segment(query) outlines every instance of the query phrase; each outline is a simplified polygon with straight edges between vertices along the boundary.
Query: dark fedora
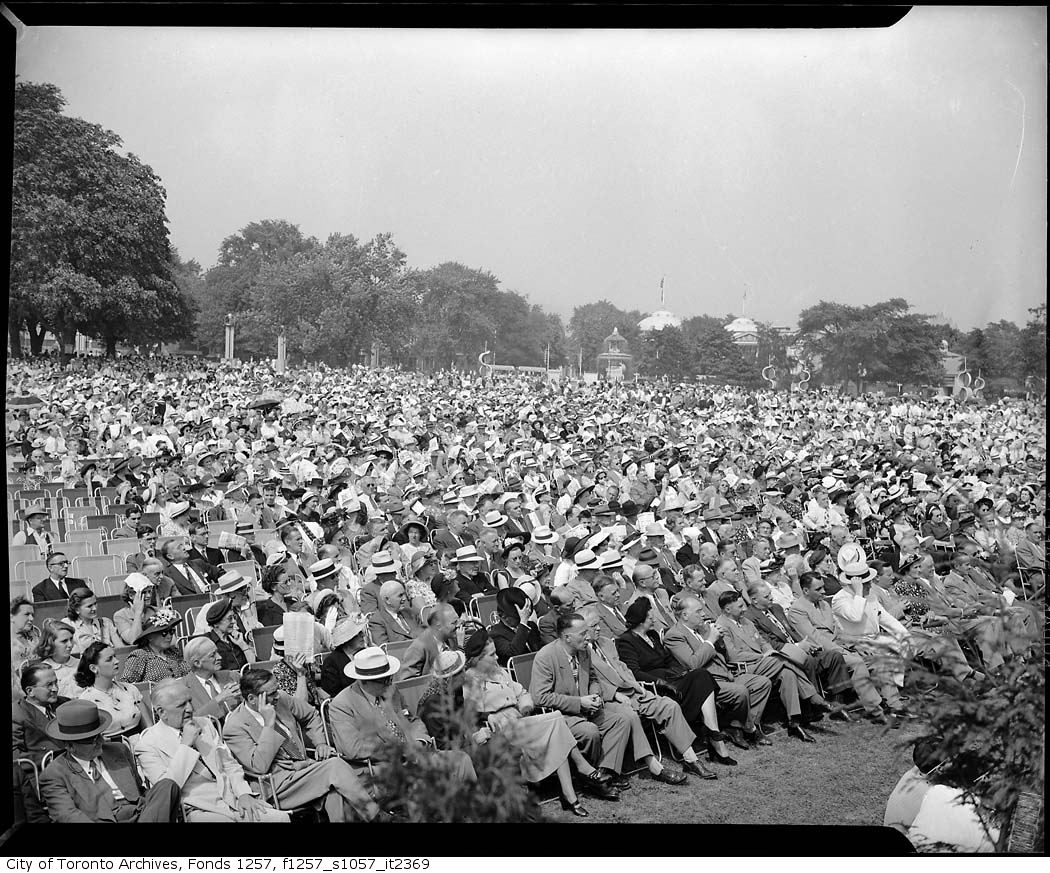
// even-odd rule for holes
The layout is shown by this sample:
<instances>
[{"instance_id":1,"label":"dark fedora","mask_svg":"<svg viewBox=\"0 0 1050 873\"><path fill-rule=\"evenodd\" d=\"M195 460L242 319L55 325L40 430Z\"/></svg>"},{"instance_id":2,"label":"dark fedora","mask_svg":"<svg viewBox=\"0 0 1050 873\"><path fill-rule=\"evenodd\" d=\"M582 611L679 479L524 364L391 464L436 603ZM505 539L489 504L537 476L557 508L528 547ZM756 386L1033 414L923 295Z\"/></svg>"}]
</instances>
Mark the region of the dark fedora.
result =
<instances>
[{"instance_id":1,"label":"dark fedora","mask_svg":"<svg viewBox=\"0 0 1050 873\"><path fill-rule=\"evenodd\" d=\"M55 718L45 728L47 735L56 740L74 741L88 739L104 732L112 722L112 717L108 712L101 710L91 701L81 700L71 700L57 707Z\"/></svg>"},{"instance_id":2,"label":"dark fedora","mask_svg":"<svg viewBox=\"0 0 1050 873\"><path fill-rule=\"evenodd\" d=\"M651 566L657 566L659 563L659 558L655 550L648 548L644 548L639 554L637 558L637 562Z\"/></svg>"}]
</instances>

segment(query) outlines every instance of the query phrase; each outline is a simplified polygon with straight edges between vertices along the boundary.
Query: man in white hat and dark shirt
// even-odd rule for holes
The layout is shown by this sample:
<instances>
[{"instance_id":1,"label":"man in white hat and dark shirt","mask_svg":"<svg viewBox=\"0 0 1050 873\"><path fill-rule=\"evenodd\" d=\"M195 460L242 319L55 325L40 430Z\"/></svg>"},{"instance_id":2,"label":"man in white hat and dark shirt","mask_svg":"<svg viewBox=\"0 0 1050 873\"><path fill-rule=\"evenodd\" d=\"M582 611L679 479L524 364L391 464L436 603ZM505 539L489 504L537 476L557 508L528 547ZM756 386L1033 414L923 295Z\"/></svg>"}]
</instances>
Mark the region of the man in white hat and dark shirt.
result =
<instances>
[{"instance_id":1,"label":"man in white hat and dark shirt","mask_svg":"<svg viewBox=\"0 0 1050 873\"><path fill-rule=\"evenodd\" d=\"M335 745L338 753L351 760L371 759L384 746L398 744L409 762L421 755L434 755L447 766L456 779L476 783L477 776L470 758L464 752L435 750L423 723L411 714L393 683L401 667L399 660L376 646L358 651L345 669L347 677L355 681L332 699L329 710L329 717Z\"/></svg>"}]
</instances>

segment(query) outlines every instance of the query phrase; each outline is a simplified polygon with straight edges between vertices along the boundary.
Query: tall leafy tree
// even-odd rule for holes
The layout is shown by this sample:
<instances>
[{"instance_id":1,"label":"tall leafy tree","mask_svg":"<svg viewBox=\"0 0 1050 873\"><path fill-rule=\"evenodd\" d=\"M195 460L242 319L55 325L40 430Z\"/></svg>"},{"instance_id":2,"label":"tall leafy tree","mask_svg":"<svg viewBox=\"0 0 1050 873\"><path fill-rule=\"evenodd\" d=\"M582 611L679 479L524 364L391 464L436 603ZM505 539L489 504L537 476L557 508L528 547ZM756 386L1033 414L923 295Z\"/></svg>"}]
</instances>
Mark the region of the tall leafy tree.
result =
<instances>
[{"instance_id":1,"label":"tall leafy tree","mask_svg":"<svg viewBox=\"0 0 1050 873\"><path fill-rule=\"evenodd\" d=\"M680 327L668 326L658 330L645 332L641 337L637 358L637 366L639 374L649 377L664 377L674 380L689 380L695 373L695 355Z\"/></svg>"},{"instance_id":2,"label":"tall leafy tree","mask_svg":"<svg viewBox=\"0 0 1050 873\"><path fill-rule=\"evenodd\" d=\"M624 311L605 299L575 307L569 325L574 352L581 350L585 369L594 368L597 356L603 348L604 341L616 328L627 342L630 351L637 356L639 352L640 334L638 324L644 316L639 311Z\"/></svg>"},{"instance_id":3,"label":"tall leafy tree","mask_svg":"<svg viewBox=\"0 0 1050 873\"><path fill-rule=\"evenodd\" d=\"M118 339L157 341L186 335L193 311L175 283L165 210L165 192L156 174L133 154L122 154L120 136L97 125L62 113L67 102L55 85L16 81L12 220L12 255L8 326L13 356L21 355L18 331L23 324L29 328L35 352L48 329L67 345L78 331L104 340L111 355Z\"/></svg>"},{"instance_id":4,"label":"tall leafy tree","mask_svg":"<svg viewBox=\"0 0 1050 873\"><path fill-rule=\"evenodd\" d=\"M1026 377L1037 377L1045 380L1046 372L1047 320L1047 308L1045 302L1039 306L1028 310L1031 316L1022 333L1021 352L1024 373Z\"/></svg>"}]
</instances>

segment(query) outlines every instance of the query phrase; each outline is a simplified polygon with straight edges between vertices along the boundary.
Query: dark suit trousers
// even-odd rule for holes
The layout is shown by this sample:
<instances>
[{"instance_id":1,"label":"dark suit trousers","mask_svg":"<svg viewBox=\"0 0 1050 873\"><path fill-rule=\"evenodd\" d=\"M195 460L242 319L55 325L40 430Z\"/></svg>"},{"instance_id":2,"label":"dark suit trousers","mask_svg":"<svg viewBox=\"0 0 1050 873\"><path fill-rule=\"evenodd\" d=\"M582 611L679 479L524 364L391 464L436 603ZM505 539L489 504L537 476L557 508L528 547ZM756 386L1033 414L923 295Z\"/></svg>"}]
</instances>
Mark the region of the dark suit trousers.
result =
<instances>
[{"instance_id":1,"label":"dark suit trousers","mask_svg":"<svg viewBox=\"0 0 1050 873\"><path fill-rule=\"evenodd\" d=\"M161 779L135 804L123 802L115 808L114 815L118 822L159 823L169 824L174 822L180 796L180 790L177 784L170 779Z\"/></svg>"},{"instance_id":2,"label":"dark suit trousers","mask_svg":"<svg viewBox=\"0 0 1050 873\"><path fill-rule=\"evenodd\" d=\"M718 687L716 682L707 670L699 668L691 670L676 678L668 681L679 693L681 709L690 725L702 725L702 707L707 698L716 692Z\"/></svg>"},{"instance_id":3,"label":"dark suit trousers","mask_svg":"<svg viewBox=\"0 0 1050 873\"><path fill-rule=\"evenodd\" d=\"M819 656L810 658L808 663L814 664L813 668L807 670L811 680L818 689L822 686L814 681L816 675L820 677L824 689L827 694L839 694L852 686L851 673L845 662L841 653L836 651L822 651Z\"/></svg>"}]
</instances>

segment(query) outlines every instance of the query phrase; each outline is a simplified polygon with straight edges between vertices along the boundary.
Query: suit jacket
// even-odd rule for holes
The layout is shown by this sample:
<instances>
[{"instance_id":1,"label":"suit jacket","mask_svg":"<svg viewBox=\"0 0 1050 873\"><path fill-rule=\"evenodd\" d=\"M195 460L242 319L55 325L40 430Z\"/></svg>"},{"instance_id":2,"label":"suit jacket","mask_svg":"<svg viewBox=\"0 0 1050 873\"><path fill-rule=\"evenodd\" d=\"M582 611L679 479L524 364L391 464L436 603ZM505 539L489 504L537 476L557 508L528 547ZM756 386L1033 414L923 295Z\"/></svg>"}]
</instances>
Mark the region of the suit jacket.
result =
<instances>
[{"instance_id":1,"label":"suit jacket","mask_svg":"<svg viewBox=\"0 0 1050 873\"><path fill-rule=\"evenodd\" d=\"M407 630L398 625L395 619L385 607L380 607L372 613L369 619L369 629L374 646L379 646L384 643L408 641L413 640L421 634L423 629L419 624L410 608L402 609L398 614L405 624Z\"/></svg>"},{"instance_id":2,"label":"suit jacket","mask_svg":"<svg viewBox=\"0 0 1050 873\"><path fill-rule=\"evenodd\" d=\"M179 593L177 596L183 596L194 595L202 593L194 583L181 568L164 560L164 573L172 582ZM211 580L214 569L205 562L198 560L189 560L188 563L199 576L208 584Z\"/></svg>"},{"instance_id":3,"label":"suit jacket","mask_svg":"<svg viewBox=\"0 0 1050 873\"><path fill-rule=\"evenodd\" d=\"M626 625L621 613L619 617L611 608L600 602L594 607L600 622L600 628L599 633L600 637L605 637L611 640L614 640L626 631Z\"/></svg>"},{"instance_id":4,"label":"suit jacket","mask_svg":"<svg viewBox=\"0 0 1050 873\"><path fill-rule=\"evenodd\" d=\"M191 673L179 679L187 688L191 696L194 715L198 717L213 717L223 720L232 711L233 707L230 703L217 703L206 691L199 680ZM219 671L214 677L220 687L238 678L237 674L229 671Z\"/></svg>"},{"instance_id":5,"label":"suit jacket","mask_svg":"<svg viewBox=\"0 0 1050 873\"><path fill-rule=\"evenodd\" d=\"M758 631L754 624L744 614L738 622L734 622L727 615L723 614L717 619L716 624L724 630L722 638L725 642L728 659L749 664L755 663L765 656L768 644Z\"/></svg>"},{"instance_id":6,"label":"suit jacket","mask_svg":"<svg viewBox=\"0 0 1050 873\"><path fill-rule=\"evenodd\" d=\"M334 697L344 689L350 686L355 681L345 674L345 667L351 662L351 657L345 654L341 648L334 650L325 656L322 663L321 675L319 683L323 689L330 697Z\"/></svg>"},{"instance_id":7,"label":"suit jacket","mask_svg":"<svg viewBox=\"0 0 1050 873\"><path fill-rule=\"evenodd\" d=\"M838 637L838 627L829 604L823 600L818 606L804 597L798 597L787 611L787 617L791 627L797 633L818 643L826 650L842 649Z\"/></svg>"},{"instance_id":8,"label":"suit jacket","mask_svg":"<svg viewBox=\"0 0 1050 873\"><path fill-rule=\"evenodd\" d=\"M589 606L597 605L598 601L597 596L591 583L579 575L577 575L564 586L567 590L572 592L575 598L575 608L579 610Z\"/></svg>"},{"instance_id":9,"label":"suit jacket","mask_svg":"<svg viewBox=\"0 0 1050 873\"><path fill-rule=\"evenodd\" d=\"M497 593L497 589L492 583L488 575L479 572L469 577L459 574L455 578L455 582L458 588L460 599L466 602L476 594L492 594Z\"/></svg>"},{"instance_id":10,"label":"suit jacket","mask_svg":"<svg viewBox=\"0 0 1050 873\"><path fill-rule=\"evenodd\" d=\"M643 688L630 669L619 657L614 640L610 638L600 637L597 643L591 645L600 648L600 653L591 653L591 668L599 683L603 700L611 703L618 691L629 696L652 693Z\"/></svg>"},{"instance_id":11,"label":"suit jacket","mask_svg":"<svg viewBox=\"0 0 1050 873\"><path fill-rule=\"evenodd\" d=\"M699 553L693 549L689 541L686 541L684 545L675 553L675 557L678 562L683 568L690 565L699 563Z\"/></svg>"},{"instance_id":12,"label":"suit jacket","mask_svg":"<svg viewBox=\"0 0 1050 873\"><path fill-rule=\"evenodd\" d=\"M581 697L591 695L601 695L601 685L591 669L590 652L585 649L577 653L578 671L578 682L573 680L570 655L565 645L559 639L544 646L536 655L533 664L529 691L537 706L556 709L566 715L582 717Z\"/></svg>"},{"instance_id":13,"label":"suit jacket","mask_svg":"<svg viewBox=\"0 0 1050 873\"><path fill-rule=\"evenodd\" d=\"M341 755L351 759L365 759L373 757L383 747L397 741L387 722L394 722L408 740L425 741L430 737L420 719L410 715L396 687L391 687L389 697L384 698L381 708L377 707L374 701L367 698L359 683L355 682L333 698L329 707L329 718L336 749Z\"/></svg>"},{"instance_id":14,"label":"suit jacket","mask_svg":"<svg viewBox=\"0 0 1050 873\"><path fill-rule=\"evenodd\" d=\"M473 545L475 541L475 537L467 530L462 533L458 539L445 527L434 532L431 537L431 541L435 549L442 551L449 551L454 553L457 549L467 545Z\"/></svg>"},{"instance_id":15,"label":"suit jacket","mask_svg":"<svg viewBox=\"0 0 1050 873\"><path fill-rule=\"evenodd\" d=\"M511 657L532 652L538 652L542 647L541 632L537 624L531 621L513 628L500 621L488 629L489 636L495 645L498 664L505 667Z\"/></svg>"},{"instance_id":16,"label":"suit jacket","mask_svg":"<svg viewBox=\"0 0 1050 873\"><path fill-rule=\"evenodd\" d=\"M78 588L92 588L86 580L66 576L64 583L67 593L62 592L52 579L48 577L33 587L32 592L32 598L34 602L68 600L70 593Z\"/></svg>"},{"instance_id":17,"label":"suit jacket","mask_svg":"<svg viewBox=\"0 0 1050 873\"><path fill-rule=\"evenodd\" d=\"M226 556L218 549L207 546L203 552L195 548L189 549L189 561L195 566L199 563L207 565L209 569L208 577L208 581L214 583L224 571L221 569L221 565L227 561Z\"/></svg>"},{"instance_id":18,"label":"suit jacket","mask_svg":"<svg viewBox=\"0 0 1050 873\"><path fill-rule=\"evenodd\" d=\"M723 592L737 590L733 584L725 580L717 580L710 584L704 593L704 599L710 613L716 617L721 617L722 611L718 604L718 596Z\"/></svg>"},{"instance_id":19,"label":"suit jacket","mask_svg":"<svg viewBox=\"0 0 1050 873\"><path fill-rule=\"evenodd\" d=\"M143 731L139 737L134 750L135 758L149 782L155 784L162 779L170 779L182 789L181 799L186 806L203 811L224 814L236 808L238 798L246 794L254 794L245 779L243 769L217 732L210 718L195 717L194 721L201 730L198 745L210 750L203 754L198 748L183 745L180 733L161 721Z\"/></svg>"},{"instance_id":20,"label":"suit jacket","mask_svg":"<svg viewBox=\"0 0 1050 873\"><path fill-rule=\"evenodd\" d=\"M141 572L142 563L150 557L143 553L142 552L126 556L125 561L125 565L128 572Z\"/></svg>"},{"instance_id":21,"label":"suit jacket","mask_svg":"<svg viewBox=\"0 0 1050 873\"><path fill-rule=\"evenodd\" d=\"M104 780L94 781L68 753L56 758L43 772L40 782L41 794L53 823L65 823L116 822L114 797L111 790ZM101 756L102 762L128 803L137 804L144 792L131 751L122 743L103 742Z\"/></svg>"},{"instance_id":22,"label":"suit jacket","mask_svg":"<svg viewBox=\"0 0 1050 873\"><path fill-rule=\"evenodd\" d=\"M558 616L557 610L553 608L548 612L539 618L537 624L541 646L545 646L557 640L558 636L556 627Z\"/></svg>"},{"instance_id":23,"label":"suit jacket","mask_svg":"<svg viewBox=\"0 0 1050 873\"><path fill-rule=\"evenodd\" d=\"M398 680L416 677L429 674L432 666L442 649L432 629L428 628L414 639L401 658L401 669L398 675ZM455 638L448 640L446 646L450 649L458 649Z\"/></svg>"},{"instance_id":24,"label":"suit jacket","mask_svg":"<svg viewBox=\"0 0 1050 873\"><path fill-rule=\"evenodd\" d=\"M380 585L376 581L372 581L362 585L361 586L358 593L358 602L362 611L366 613L373 613L379 610Z\"/></svg>"},{"instance_id":25,"label":"suit jacket","mask_svg":"<svg viewBox=\"0 0 1050 873\"><path fill-rule=\"evenodd\" d=\"M651 630L646 636L652 645L647 645L633 632L626 632L616 639L616 648L620 658L640 681L661 681L675 678L685 672L671 653L663 644L655 632Z\"/></svg>"},{"instance_id":26,"label":"suit jacket","mask_svg":"<svg viewBox=\"0 0 1050 873\"><path fill-rule=\"evenodd\" d=\"M783 625L784 631L780 630L770 619L768 615L754 606L749 607L744 614L754 625L762 636L778 651L786 644L790 642L799 642L803 637L797 634L780 605L773 604L768 611Z\"/></svg>"},{"instance_id":27,"label":"suit jacket","mask_svg":"<svg viewBox=\"0 0 1050 873\"><path fill-rule=\"evenodd\" d=\"M733 681L722 647L710 643L700 638L679 620L664 636L663 643L680 664L687 669L705 668L713 677L726 681ZM702 635L707 629L703 626L700 631Z\"/></svg>"},{"instance_id":28,"label":"suit jacket","mask_svg":"<svg viewBox=\"0 0 1050 873\"><path fill-rule=\"evenodd\" d=\"M302 769L302 764L306 759L302 735L304 730L314 747L325 744L323 728L318 713L314 708L283 692L278 692L279 697L275 707L277 718L289 733L287 738L275 728L262 726L243 702L227 717L223 727L222 735L233 755L248 773L257 774Z\"/></svg>"},{"instance_id":29,"label":"suit jacket","mask_svg":"<svg viewBox=\"0 0 1050 873\"><path fill-rule=\"evenodd\" d=\"M12 702L12 738L14 757L29 757L38 765L48 750L57 753L65 747L47 735L45 729L49 721L46 715L23 698ZM55 708L64 703L69 699L60 696L54 706Z\"/></svg>"},{"instance_id":30,"label":"suit jacket","mask_svg":"<svg viewBox=\"0 0 1050 873\"><path fill-rule=\"evenodd\" d=\"M1045 552L1045 545L1041 543L1033 543L1026 538L1019 541L1015 549L1015 555L1019 569L1045 569L1046 565Z\"/></svg>"}]
</instances>

